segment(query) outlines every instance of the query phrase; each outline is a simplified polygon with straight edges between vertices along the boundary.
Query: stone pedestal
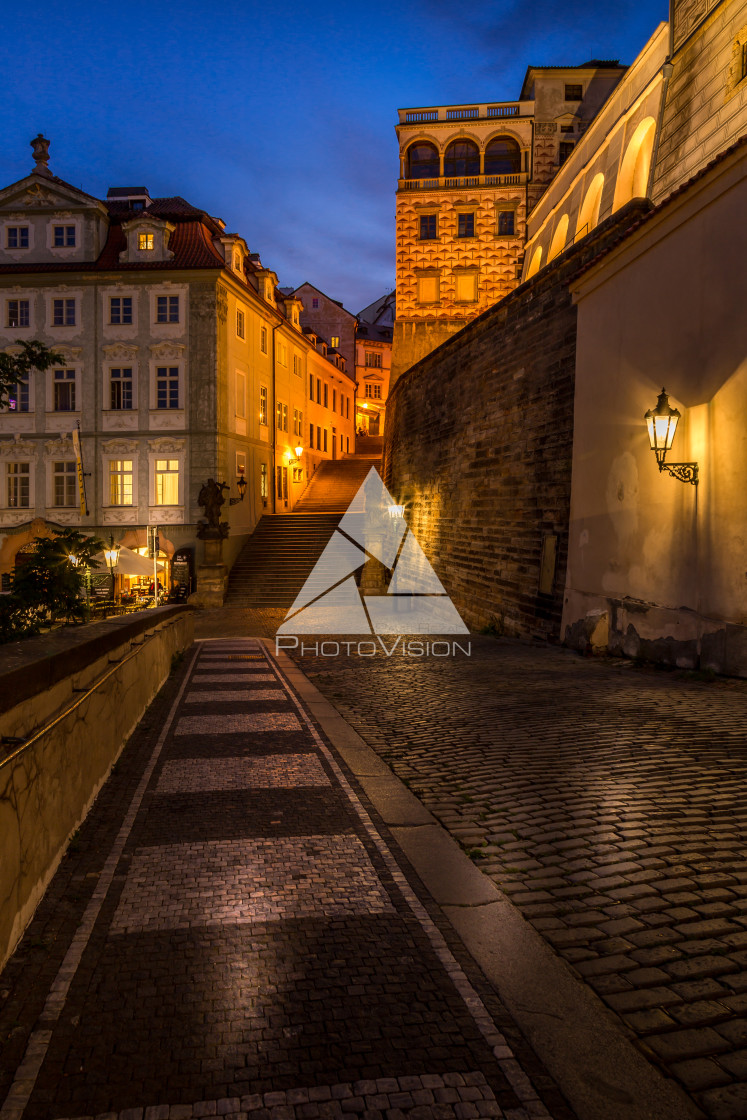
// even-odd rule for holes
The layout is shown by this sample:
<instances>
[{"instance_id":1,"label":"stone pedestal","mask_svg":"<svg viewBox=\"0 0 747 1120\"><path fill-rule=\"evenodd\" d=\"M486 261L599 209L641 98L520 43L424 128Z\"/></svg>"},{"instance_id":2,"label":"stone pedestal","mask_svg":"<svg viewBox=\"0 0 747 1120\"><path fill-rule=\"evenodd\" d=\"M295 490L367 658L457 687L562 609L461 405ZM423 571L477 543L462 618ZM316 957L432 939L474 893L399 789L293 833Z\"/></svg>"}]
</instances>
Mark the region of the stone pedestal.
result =
<instances>
[{"instance_id":1,"label":"stone pedestal","mask_svg":"<svg viewBox=\"0 0 747 1120\"><path fill-rule=\"evenodd\" d=\"M202 608L219 607L223 605L227 587L228 573L222 558L223 539L219 538L204 539L204 562L197 565L197 591L189 597L188 604Z\"/></svg>"}]
</instances>

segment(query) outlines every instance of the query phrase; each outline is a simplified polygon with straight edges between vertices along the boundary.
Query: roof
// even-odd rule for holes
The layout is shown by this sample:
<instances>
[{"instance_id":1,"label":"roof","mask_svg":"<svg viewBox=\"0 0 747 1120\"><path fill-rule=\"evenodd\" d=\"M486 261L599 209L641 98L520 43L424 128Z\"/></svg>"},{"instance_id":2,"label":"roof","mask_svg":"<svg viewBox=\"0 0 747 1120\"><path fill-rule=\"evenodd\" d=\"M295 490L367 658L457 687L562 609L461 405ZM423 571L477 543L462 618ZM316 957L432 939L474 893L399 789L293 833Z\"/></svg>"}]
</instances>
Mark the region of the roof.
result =
<instances>
[{"instance_id":1,"label":"roof","mask_svg":"<svg viewBox=\"0 0 747 1120\"><path fill-rule=\"evenodd\" d=\"M527 66L519 97L519 101L528 99L528 92L531 85L531 75L537 72L556 71L560 72L598 70L617 70L624 71L629 68L627 64L622 64L617 60L604 60L592 59L580 65Z\"/></svg>"},{"instance_id":2,"label":"roof","mask_svg":"<svg viewBox=\"0 0 747 1120\"><path fill-rule=\"evenodd\" d=\"M388 302L394 302L396 298L395 291L393 290L386 293L360 311L357 316L360 322L371 324L375 323L379 316L386 306Z\"/></svg>"},{"instance_id":3,"label":"roof","mask_svg":"<svg viewBox=\"0 0 747 1120\"><path fill-rule=\"evenodd\" d=\"M144 186L138 187L111 187L107 192L107 199L111 199L121 197L135 196L136 197L149 196L149 190Z\"/></svg>"},{"instance_id":4,"label":"roof","mask_svg":"<svg viewBox=\"0 0 747 1120\"><path fill-rule=\"evenodd\" d=\"M302 288L310 288L324 298L337 306L352 318L355 320L356 316L345 308L341 301L335 300L319 289L314 285L307 281L297 287L293 292L294 295L298 293Z\"/></svg>"}]
</instances>

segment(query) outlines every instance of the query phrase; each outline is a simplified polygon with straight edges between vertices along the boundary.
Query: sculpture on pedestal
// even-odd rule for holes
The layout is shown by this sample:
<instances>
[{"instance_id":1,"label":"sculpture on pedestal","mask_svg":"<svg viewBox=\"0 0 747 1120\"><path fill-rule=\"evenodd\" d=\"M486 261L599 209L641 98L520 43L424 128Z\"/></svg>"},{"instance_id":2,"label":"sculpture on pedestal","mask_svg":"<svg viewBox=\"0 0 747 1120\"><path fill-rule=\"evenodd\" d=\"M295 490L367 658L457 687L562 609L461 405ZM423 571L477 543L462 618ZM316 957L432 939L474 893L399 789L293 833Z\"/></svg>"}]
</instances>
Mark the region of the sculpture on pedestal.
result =
<instances>
[{"instance_id":1,"label":"sculpture on pedestal","mask_svg":"<svg viewBox=\"0 0 747 1120\"><path fill-rule=\"evenodd\" d=\"M229 526L228 522L220 520L221 507L225 502L223 491L228 489L228 485L224 482L217 482L210 477L202 486L198 495L198 504L204 509L206 516L198 521L197 535L200 540L221 540L227 538L229 531Z\"/></svg>"}]
</instances>

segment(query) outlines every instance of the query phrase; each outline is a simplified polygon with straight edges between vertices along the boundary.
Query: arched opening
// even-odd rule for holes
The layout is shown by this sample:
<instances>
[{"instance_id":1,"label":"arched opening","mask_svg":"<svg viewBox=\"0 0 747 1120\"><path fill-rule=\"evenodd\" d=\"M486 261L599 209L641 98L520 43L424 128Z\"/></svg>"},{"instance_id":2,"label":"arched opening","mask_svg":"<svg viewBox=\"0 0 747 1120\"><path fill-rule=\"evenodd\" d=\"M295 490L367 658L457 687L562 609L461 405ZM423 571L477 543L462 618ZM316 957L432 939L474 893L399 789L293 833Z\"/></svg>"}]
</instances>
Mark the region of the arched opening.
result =
<instances>
[{"instance_id":1,"label":"arched opening","mask_svg":"<svg viewBox=\"0 0 747 1120\"><path fill-rule=\"evenodd\" d=\"M438 150L434 144L426 141L417 141L408 148L406 155L406 179L429 179L438 178L440 174L440 163Z\"/></svg>"},{"instance_id":2,"label":"arched opening","mask_svg":"<svg viewBox=\"0 0 747 1120\"><path fill-rule=\"evenodd\" d=\"M633 198L646 196L656 125L653 117L648 117L639 123L629 142L619 169L614 198L613 213Z\"/></svg>"},{"instance_id":3,"label":"arched opening","mask_svg":"<svg viewBox=\"0 0 747 1120\"><path fill-rule=\"evenodd\" d=\"M604 177L603 173L597 173L588 188L578 219L576 230L576 239L584 238L598 223L601 200L604 183Z\"/></svg>"},{"instance_id":4,"label":"arched opening","mask_svg":"<svg viewBox=\"0 0 747 1120\"><path fill-rule=\"evenodd\" d=\"M542 247L535 248L527 274L526 279L530 278L538 272L541 266L542 256Z\"/></svg>"},{"instance_id":5,"label":"arched opening","mask_svg":"<svg viewBox=\"0 0 747 1120\"><path fill-rule=\"evenodd\" d=\"M568 214L564 214L560 219L554 233L551 244L548 256L548 263L561 253L565 247L569 222L569 218Z\"/></svg>"},{"instance_id":6,"label":"arched opening","mask_svg":"<svg viewBox=\"0 0 747 1120\"><path fill-rule=\"evenodd\" d=\"M480 159L478 147L473 141L463 139L454 141L447 147L444 158L444 176L467 176L480 175Z\"/></svg>"},{"instance_id":7,"label":"arched opening","mask_svg":"<svg viewBox=\"0 0 747 1120\"><path fill-rule=\"evenodd\" d=\"M486 174L499 175L520 173L521 169L521 154L519 146L513 139L504 137L492 140L486 147L484 169Z\"/></svg>"}]
</instances>

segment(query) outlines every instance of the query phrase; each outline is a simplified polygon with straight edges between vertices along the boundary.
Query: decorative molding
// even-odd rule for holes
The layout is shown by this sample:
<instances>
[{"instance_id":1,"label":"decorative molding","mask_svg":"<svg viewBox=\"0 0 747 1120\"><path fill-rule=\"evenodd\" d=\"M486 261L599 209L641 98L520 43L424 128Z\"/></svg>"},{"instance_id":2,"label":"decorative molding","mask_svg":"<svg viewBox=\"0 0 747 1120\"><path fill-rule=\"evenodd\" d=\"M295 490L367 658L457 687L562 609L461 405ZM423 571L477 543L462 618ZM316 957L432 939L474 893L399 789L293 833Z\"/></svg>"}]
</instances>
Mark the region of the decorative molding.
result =
<instances>
[{"instance_id":1,"label":"decorative molding","mask_svg":"<svg viewBox=\"0 0 747 1120\"><path fill-rule=\"evenodd\" d=\"M137 524L139 520L138 515L138 508L135 506L129 507L108 508L103 510L103 524Z\"/></svg>"},{"instance_id":2,"label":"decorative molding","mask_svg":"<svg viewBox=\"0 0 747 1120\"><path fill-rule=\"evenodd\" d=\"M53 510L47 512L48 519L54 519L58 524L65 525L76 525L81 523L81 515L79 511L65 512L55 507Z\"/></svg>"},{"instance_id":3,"label":"decorative molding","mask_svg":"<svg viewBox=\"0 0 747 1120\"><path fill-rule=\"evenodd\" d=\"M132 454L138 451L139 443L135 440L121 439L116 439L104 440L101 445L102 451L106 454L112 454L117 455Z\"/></svg>"},{"instance_id":4,"label":"decorative molding","mask_svg":"<svg viewBox=\"0 0 747 1120\"><path fill-rule=\"evenodd\" d=\"M22 199L23 204L28 207L51 205L55 203L55 195L37 183L27 189Z\"/></svg>"},{"instance_id":5,"label":"decorative molding","mask_svg":"<svg viewBox=\"0 0 747 1120\"><path fill-rule=\"evenodd\" d=\"M19 433L15 433L13 440L4 440L0 441L0 456L7 458L13 456L17 455L26 457L30 456L35 457L36 453L37 443L30 441L22 440Z\"/></svg>"},{"instance_id":6,"label":"decorative molding","mask_svg":"<svg viewBox=\"0 0 747 1120\"><path fill-rule=\"evenodd\" d=\"M0 525L4 525L13 526L21 524L28 519L30 510L5 510L0 512Z\"/></svg>"},{"instance_id":7,"label":"decorative molding","mask_svg":"<svg viewBox=\"0 0 747 1120\"><path fill-rule=\"evenodd\" d=\"M65 434L61 434L56 440L47 440L45 443L46 451L49 456L55 455L72 455L74 450L71 438Z\"/></svg>"},{"instance_id":8,"label":"decorative molding","mask_svg":"<svg viewBox=\"0 0 747 1120\"><path fill-rule=\"evenodd\" d=\"M181 409L179 410L150 410L150 428L163 430L172 429L183 429L185 426L185 411Z\"/></svg>"},{"instance_id":9,"label":"decorative molding","mask_svg":"<svg viewBox=\"0 0 747 1120\"><path fill-rule=\"evenodd\" d=\"M139 349L137 345L118 342L112 344L104 345L102 349L107 360L118 359L136 359Z\"/></svg>"},{"instance_id":10,"label":"decorative molding","mask_svg":"<svg viewBox=\"0 0 747 1120\"><path fill-rule=\"evenodd\" d=\"M149 524L180 524L184 523L184 507L153 506L149 508Z\"/></svg>"},{"instance_id":11,"label":"decorative molding","mask_svg":"<svg viewBox=\"0 0 747 1120\"><path fill-rule=\"evenodd\" d=\"M112 410L102 412L103 427L104 431L130 431L137 430L139 426L139 418L137 410Z\"/></svg>"},{"instance_id":12,"label":"decorative molding","mask_svg":"<svg viewBox=\"0 0 747 1120\"><path fill-rule=\"evenodd\" d=\"M73 347L63 344L61 345L55 344L51 347L55 352L60 354L65 358L76 363L78 361L83 351L83 347Z\"/></svg>"},{"instance_id":13,"label":"decorative molding","mask_svg":"<svg viewBox=\"0 0 747 1120\"><path fill-rule=\"evenodd\" d=\"M164 341L150 345L149 349L151 355L154 360L162 359L169 360L177 360L181 359L186 348L185 344L178 343L170 341Z\"/></svg>"},{"instance_id":14,"label":"decorative molding","mask_svg":"<svg viewBox=\"0 0 747 1120\"><path fill-rule=\"evenodd\" d=\"M150 451L157 453L177 453L183 451L186 446L186 440L166 437L160 437L148 440L148 447Z\"/></svg>"},{"instance_id":15,"label":"decorative molding","mask_svg":"<svg viewBox=\"0 0 747 1120\"><path fill-rule=\"evenodd\" d=\"M552 122L540 122L535 124L535 130L538 135L546 135L555 134L557 131L556 123Z\"/></svg>"}]
</instances>

